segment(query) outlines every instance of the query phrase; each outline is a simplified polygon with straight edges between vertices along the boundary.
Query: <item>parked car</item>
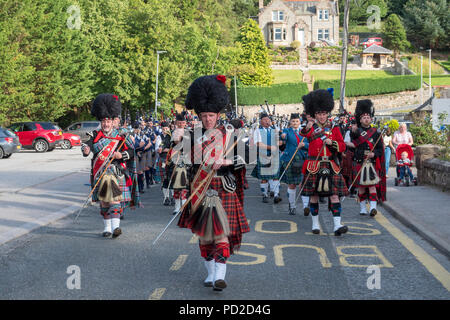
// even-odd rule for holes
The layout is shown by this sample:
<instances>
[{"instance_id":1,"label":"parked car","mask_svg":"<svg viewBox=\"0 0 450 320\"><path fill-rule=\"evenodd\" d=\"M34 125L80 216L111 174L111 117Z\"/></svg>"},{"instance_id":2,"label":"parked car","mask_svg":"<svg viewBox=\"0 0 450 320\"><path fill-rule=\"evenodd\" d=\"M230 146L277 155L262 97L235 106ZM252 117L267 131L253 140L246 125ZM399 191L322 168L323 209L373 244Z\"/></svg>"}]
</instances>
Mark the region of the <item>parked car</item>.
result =
<instances>
[{"instance_id":1,"label":"parked car","mask_svg":"<svg viewBox=\"0 0 450 320\"><path fill-rule=\"evenodd\" d=\"M45 152L54 150L55 147L59 145L62 140L62 131L55 128L54 124L50 122L21 122L17 123L14 123L8 128L15 133L19 138L21 144L24 149L33 149L37 152Z\"/></svg>"},{"instance_id":2,"label":"parked car","mask_svg":"<svg viewBox=\"0 0 450 320\"><path fill-rule=\"evenodd\" d=\"M63 140L60 145L62 149L70 149L75 146L81 146L81 140L80 136L74 134L68 133L63 133Z\"/></svg>"},{"instance_id":3,"label":"parked car","mask_svg":"<svg viewBox=\"0 0 450 320\"><path fill-rule=\"evenodd\" d=\"M363 40L360 44L363 48L364 49L365 49L375 44L375 45L382 46L383 43L382 38L378 37L371 37Z\"/></svg>"},{"instance_id":4,"label":"parked car","mask_svg":"<svg viewBox=\"0 0 450 320\"><path fill-rule=\"evenodd\" d=\"M100 122L98 121L80 121L82 122L77 122L70 125L63 132L75 134L79 136L80 136L82 142L86 142L89 138L86 133L91 132L95 130L99 130L100 128Z\"/></svg>"},{"instance_id":5,"label":"parked car","mask_svg":"<svg viewBox=\"0 0 450 320\"><path fill-rule=\"evenodd\" d=\"M20 151L21 147L22 147L19 141L19 139L14 133L7 129L0 127L0 159L5 158L9 158L12 154L13 153Z\"/></svg>"}]
</instances>

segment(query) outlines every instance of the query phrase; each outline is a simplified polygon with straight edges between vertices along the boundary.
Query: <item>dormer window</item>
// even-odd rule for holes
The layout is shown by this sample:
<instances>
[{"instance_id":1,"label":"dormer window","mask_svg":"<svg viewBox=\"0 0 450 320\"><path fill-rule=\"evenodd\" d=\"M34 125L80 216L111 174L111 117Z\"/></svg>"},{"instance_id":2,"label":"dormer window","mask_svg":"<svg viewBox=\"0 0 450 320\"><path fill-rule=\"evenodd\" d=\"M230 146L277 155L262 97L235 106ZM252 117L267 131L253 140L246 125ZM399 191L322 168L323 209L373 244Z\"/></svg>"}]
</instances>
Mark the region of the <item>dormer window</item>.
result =
<instances>
[{"instance_id":1,"label":"dormer window","mask_svg":"<svg viewBox=\"0 0 450 320\"><path fill-rule=\"evenodd\" d=\"M284 12L282 11L272 11L272 21L276 22L277 21L283 21L284 19Z\"/></svg>"}]
</instances>

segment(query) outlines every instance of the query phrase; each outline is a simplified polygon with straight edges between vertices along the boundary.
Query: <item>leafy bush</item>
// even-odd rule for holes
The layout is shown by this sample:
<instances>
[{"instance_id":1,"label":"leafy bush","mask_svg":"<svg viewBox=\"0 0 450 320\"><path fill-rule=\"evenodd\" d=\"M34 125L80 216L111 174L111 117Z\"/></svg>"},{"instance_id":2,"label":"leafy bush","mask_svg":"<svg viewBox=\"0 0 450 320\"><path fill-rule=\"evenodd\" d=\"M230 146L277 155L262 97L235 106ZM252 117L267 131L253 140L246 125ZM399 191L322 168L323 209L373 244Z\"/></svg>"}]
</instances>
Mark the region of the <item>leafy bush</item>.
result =
<instances>
[{"instance_id":1,"label":"leafy bush","mask_svg":"<svg viewBox=\"0 0 450 320\"><path fill-rule=\"evenodd\" d=\"M298 40L293 40L295 41L291 42L290 46L292 47L290 48L296 49L300 48L301 44L302 43Z\"/></svg>"},{"instance_id":2,"label":"leafy bush","mask_svg":"<svg viewBox=\"0 0 450 320\"><path fill-rule=\"evenodd\" d=\"M237 86L238 105L256 105L263 104L266 99L271 104L283 104L298 103L302 102L302 96L309 92L306 83L300 82L296 83L288 83L276 84L267 87L247 86ZM231 95L234 99L234 89L232 86L231 91Z\"/></svg>"},{"instance_id":3,"label":"leafy bush","mask_svg":"<svg viewBox=\"0 0 450 320\"><path fill-rule=\"evenodd\" d=\"M414 145L428 144L432 144L439 145L444 147L439 158L442 160L450 161L450 131L448 126L443 126L442 123L446 116L444 113L439 114L440 130L438 131L434 130L431 119L428 117L423 117L417 116L413 118L414 124L411 125L409 130L413 137Z\"/></svg>"},{"instance_id":4,"label":"leafy bush","mask_svg":"<svg viewBox=\"0 0 450 320\"><path fill-rule=\"evenodd\" d=\"M350 79L346 80L346 88L345 95L348 97L383 94L411 90L418 90L420 87L420 76L414 75L408 75L406 76L399 76L384 78L380 78ZM331 87L334 88L334 94L336 97L340 96L340 80L318 80L314 82L314 89L326 89Z\"/></svg>"}]
</instances>

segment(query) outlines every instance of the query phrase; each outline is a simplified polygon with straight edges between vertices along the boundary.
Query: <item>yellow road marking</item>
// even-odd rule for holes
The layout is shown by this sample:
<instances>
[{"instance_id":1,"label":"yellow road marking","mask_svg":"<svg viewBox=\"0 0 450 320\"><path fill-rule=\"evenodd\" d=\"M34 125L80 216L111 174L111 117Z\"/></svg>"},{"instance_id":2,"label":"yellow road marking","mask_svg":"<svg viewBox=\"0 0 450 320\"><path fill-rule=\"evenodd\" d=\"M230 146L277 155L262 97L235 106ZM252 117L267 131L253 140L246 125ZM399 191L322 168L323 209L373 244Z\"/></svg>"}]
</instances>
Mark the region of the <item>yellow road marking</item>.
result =
<instances>
[{"instance_id":1,"label":"yellow road marking","mask_svg":"<svg viewBox=\"0 0 450 320\"><path fill-rule=\"evenodd\" d=\"M193 244L197 243L199 238L198 237L195 233L190 240L189 243L192 244Z\"/></svg>"},{"instance_id":2,"label":"yellow road marking","mask_svg":"<svg viewBox=\"0 0 450 320\"><path fill-rule=\"evenodd\" d=\"M252 265L264 263L266 262L266 256L264 255L252 253L245 252L241 250L240 250L236 252L236 255L240 255L245 256L252 257L256 258L256 260L248 262L234 262L230 260L227 261L228 264L235 265ZM248 243L241 243L241 246L253 246L259 249L265 249L264 245Z\"/></svg>"},{"instance_id":3,"label":"yellow road marking","mask_svg":"<svg viewBox=\"0 0 450 320\"><path fill-rule=\"evenodd\" d=\"M366 268L369 266L375 264L366 265L350 264L347 260L348 257L376 257L380 259L383 263L376 266L381 267L393 268L393 266L384 256L379 250L376 246L370 245L350 245L348 246L339 246L335 248L338 254L341 265L345 267L362 267ZM375 253L371 254L354 254L344 253L343 250L347 248L369 249Z\"/></svg>"},{"instance_id":4,"label":"yellow road marking","mask_svg":"<svg viewBox=\"0 0 450 320\"><path fill-rule=\"evenodd\" d=\"M256 222L255 227L255 231L265 233L275 234L279 234L296 233L298 229L297 224L294 222L286 220L260 220ZM288 231L273 231L263 230L263 224L265 223L286 223L290 226Z\"/></svg>"},{"instance_id":5,"label":"yellow road marking","mask_svg":"<svg viewBox=\"0 0 450 320\"><path fill-rule=\"evenodd\" d=\"M164 294L166 290L166 288L159 288L155 289L151 295L150 295L148 300L160 300L161 298Z\"/></svg>"},{"instance_id":6,"label":"yellow road marking","mask_svg":"<svg viewBox=\"0 0 450 320\"><path fill-rule=\"evenodd\" d=\"M273 247L275 259L275 264L278 266L284 266L283 251L281 251L285 248L292 248L296 247L303 248L307 248L316 250L319 255L319 258L321 263L324 268L331 268L332 264L331 263L328 259L326 253L324 249L319 247L309 245L295 244L289 244L285 245L277 245Z\"/></svg>"},{"instance_id":7,"label":"yellow road marking","mask_svg":"<svg viewBox=\"0 0 450 320\"><path fill-rule=\"evenodd\" d=\"M176 271L180 269L184 264L188 256L189 255L179 255L179 256L174 262L170 268L169 270L172 271Z\"/></svg>"},{"instance_id":8,"label":"yellow road marking","mask_svg":"<svg viewBox=\"0 0 450 320\"><path fill-rule=\"evenodd\" d=\"M410 238L399 229L393 225L390 221L379 212L375 217L376 221L378 222L390 233L408 250L415 256L418 261L422 263L427 270L450 292L450 273L435 259L431 256L423 249L419 246Z\"/></svg>"}]
</instances>

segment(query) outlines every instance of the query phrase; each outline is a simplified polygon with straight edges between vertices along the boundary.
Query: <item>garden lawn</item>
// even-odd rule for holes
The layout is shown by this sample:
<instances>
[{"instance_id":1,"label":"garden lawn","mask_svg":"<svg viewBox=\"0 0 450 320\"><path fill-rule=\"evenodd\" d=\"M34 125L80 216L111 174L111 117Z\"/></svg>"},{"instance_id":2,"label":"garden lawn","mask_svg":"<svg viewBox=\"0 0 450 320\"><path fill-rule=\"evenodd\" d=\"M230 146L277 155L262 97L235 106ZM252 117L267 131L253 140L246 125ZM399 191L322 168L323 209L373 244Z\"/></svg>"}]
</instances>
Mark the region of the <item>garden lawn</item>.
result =
<instances>
[{"instance_id":1,"label":"garden lawn","mask_svg":"<svg viewBox=\"0 0 450 320\"><path fill-rule=\"evenodd\" d=\"M391 73L386 71L380 70L366 71L368 70L347 70L346 79L350 79L373 78L377 78L396 77ZM309 74L314 77L314 80L339 80L341 76L341 70L309 70Z\"/></svg>"},{"instance_id":2,"label":"garden lawn","mask_svg":"<svg viewBox=\"0 0 450 320\"><path fill-rule=\"evenodd\" d=\"M432 74L432 80L431 78L432 86L450 86L450 75L440 75L442 76L435 75L433 76ZM428 82L428 76L424 76L423 80L426 82Z\"/></svg>"},{"instance_id":3,"label":"garden lawn","mask_svg":"<svg viewBox=\"0 0 450 320\"><path fill-rule=\"evenodd\" d=\"M302 72L299 70L273 70L274 80L274 84L287 83L291 83L302 82Z\"/></svg>"}]
</instances>

